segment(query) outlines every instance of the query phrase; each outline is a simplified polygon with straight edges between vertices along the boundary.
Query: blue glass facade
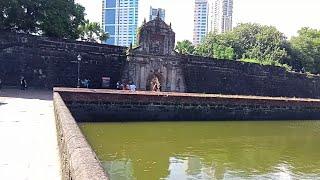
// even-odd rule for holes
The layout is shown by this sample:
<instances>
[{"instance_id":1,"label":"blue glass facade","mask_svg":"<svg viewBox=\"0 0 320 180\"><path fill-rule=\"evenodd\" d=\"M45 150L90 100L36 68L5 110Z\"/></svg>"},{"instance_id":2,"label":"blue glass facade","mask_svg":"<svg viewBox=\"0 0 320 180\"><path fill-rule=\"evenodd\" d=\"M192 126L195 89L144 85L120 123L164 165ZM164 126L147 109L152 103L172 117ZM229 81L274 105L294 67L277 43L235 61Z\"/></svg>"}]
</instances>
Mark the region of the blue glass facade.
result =
<instances>
[{"instance_id":1,"label":"blue glass facade","mask_svg":"<svg viewBox=\"0 0 320 180\"><path fill-rule=\"evenodd\" d=\"M127 46L131 44L135 43L136 37L136 32L138 20L138 0L102 0L103 5L102 24L104 30L109 33L110 37L105 43L114 45Z\"/></svg>"}]
</instances>

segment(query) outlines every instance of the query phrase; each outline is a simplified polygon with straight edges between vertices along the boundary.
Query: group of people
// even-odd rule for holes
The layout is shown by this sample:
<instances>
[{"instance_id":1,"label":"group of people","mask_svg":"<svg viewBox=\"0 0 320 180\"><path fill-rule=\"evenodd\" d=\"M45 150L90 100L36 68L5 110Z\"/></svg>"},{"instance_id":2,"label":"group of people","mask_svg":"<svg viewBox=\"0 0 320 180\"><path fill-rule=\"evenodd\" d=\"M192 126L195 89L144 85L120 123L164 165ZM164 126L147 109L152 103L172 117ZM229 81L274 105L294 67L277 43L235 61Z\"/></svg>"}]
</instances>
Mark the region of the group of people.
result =
<instances>
[{"instance_id":1,"label":"group of people","mask_svg":"<svg viewBox=\"0 0 320 180\"><path fill-rule=\"evenodd\" d=\"M81 81L82 85L86 88L89 88L90 84L90 80L89 79L85 79Z\"/></svg>"},{"instance_id":2,"label":"group of people","mask_svg":"<svg viewBox=\"0 0 320 180\"><path fill-rule=\"evenodd\" d=\"M121 83L119 80L116 84L116 88L119 90L130 90L131 92L135 92L136 90L136 86L133 82L127 83Z\"/></svg>"}]
</instances>

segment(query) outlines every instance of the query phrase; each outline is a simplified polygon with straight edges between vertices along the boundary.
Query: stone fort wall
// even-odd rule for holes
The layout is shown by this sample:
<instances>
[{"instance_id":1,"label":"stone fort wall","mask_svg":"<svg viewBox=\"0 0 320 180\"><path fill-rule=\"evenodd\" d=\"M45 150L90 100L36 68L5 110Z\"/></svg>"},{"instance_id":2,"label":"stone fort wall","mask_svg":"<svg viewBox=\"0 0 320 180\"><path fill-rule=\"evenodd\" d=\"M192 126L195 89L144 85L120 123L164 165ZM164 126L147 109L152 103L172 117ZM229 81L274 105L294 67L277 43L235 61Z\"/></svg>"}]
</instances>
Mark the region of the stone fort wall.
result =
<instances>
[{"instance_id":1,"label":"stone fort wall","mask_svg":"<svg viewBox=\"0 0 320 180\"><path fill-rule=\"evenodd\" d=\"M258 64L241 62L240 61L220 60L195 56L180 56L185 59L183 66L183 70L184 74L187 92L210 93L238 95L272 96L277 97L293 97L316 98L320 98L320 76L291 72L286 71L284 68L272 66L263 66Z\"/></svg>"},{"instance_id":2,"label":"stone fort wall","mask_svg":"<svg viewBox=\"0 0 320 180\"><path fill-rule=\"evenodd\" d=\"M120 73L125 61L125 49L127 48L117 46L103 45L95 43L90 43L74 41L64 40L20 34L5 32L0 32L0 77L5 85L11 86L15 86L19 85L19 80L21 76L25 77L29 85L35 87L42 87L51 88L55 86L59 86L76 87L77 83L77 57L80 53L82 60L80 68L80 79L90 79L92 87L99 88L101 85L102 77L111 77L111 86L115 86L116 81L120 79Z\"/></svg>"},{"instance_id":3,"label":"stone fort wall","mask_svg":"<svg viewBox=\"0 0 320 180\"><path fill-rule=\"evenodd\" d=\"M81 79L90 78L92 88L101 88L101 77L111 77L111 87L115 87L116 82L121 79L126 62L125 47L114 46L64 40L60 40L42 37L12 33L4 32L0 32L0 77L5 85L14 86L19 85L19 80L20 76L25 76L29 84L29 86L51 88L55 86L76 87L77 81L77 56L79 53L82 57L80 76ZM180 59L177 64L182 70L182 75L184 76L185 92L212 93L223 94L246 95L291 97L320 98L320 77L311 75L289 72L282 68L235 61L223 60L194 56L178 55L163 56L159 61L171 59Z\"/></svg>"},{"instance_id":4,"label":"stone fort wall","mask_svg":"<svg viewBox=\"0 0 320 180\"><path fill-rule=\"evenodd\" d=\"M320 100L316 99L287 98L273 97L249 96L220 95L188 93L162 92L153 92L139 91L135 92L112 90L75 89L71 88L55 88L54 91L60 94L61 97L77 122L115 122L122 121L126 122L135 121L196 121L231 120L315 120L320 118Z\"/></svg>"}]
</instances>

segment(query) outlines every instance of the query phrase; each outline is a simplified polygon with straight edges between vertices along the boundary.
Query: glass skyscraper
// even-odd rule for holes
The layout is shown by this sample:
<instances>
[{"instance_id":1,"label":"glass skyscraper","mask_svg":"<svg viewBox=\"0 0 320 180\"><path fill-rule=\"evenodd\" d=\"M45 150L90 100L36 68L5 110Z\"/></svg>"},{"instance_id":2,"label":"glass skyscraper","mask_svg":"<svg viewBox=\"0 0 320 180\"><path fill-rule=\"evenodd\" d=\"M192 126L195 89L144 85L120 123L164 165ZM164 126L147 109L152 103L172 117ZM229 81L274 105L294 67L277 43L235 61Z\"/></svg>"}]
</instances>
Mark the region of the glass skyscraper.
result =
<instances>
[{"instance_id":1,"label":"glass skyscraper","mask_svg":"<svg viewBox=\"0 0 320 180\"><path fill-rule=\"evenodd\" d=\"M131 43L134 44L136 40L136 36L138 20L138 0L102 0L102 26L105 32L109 33L109 39L105 42L106 44L124 46L129 46Z\"/></svg>"},{"instance_id":2,"label":"glass skyscraper","mask_svg":"<svg viewBox=\"0 0 320 180\"><path fill-rule=\"evenodd\" d=\"M193 39L193 43L196 45L198 45L204 38L207 35L208 31L208 19L209 7L208 0L195 0L194 13L194 22Z\"/></svg>"}]
</instances>

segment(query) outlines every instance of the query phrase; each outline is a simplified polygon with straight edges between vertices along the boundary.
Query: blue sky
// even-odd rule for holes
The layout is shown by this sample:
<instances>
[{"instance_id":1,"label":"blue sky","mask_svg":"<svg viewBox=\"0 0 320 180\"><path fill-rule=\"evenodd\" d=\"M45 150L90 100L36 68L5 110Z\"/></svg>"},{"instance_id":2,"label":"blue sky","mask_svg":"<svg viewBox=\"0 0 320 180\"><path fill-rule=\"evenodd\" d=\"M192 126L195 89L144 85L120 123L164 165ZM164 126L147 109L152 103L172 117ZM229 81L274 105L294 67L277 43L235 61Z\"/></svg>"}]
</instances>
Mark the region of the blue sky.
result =
<instances>
[{"instance_id":1,"label":"blue sky","mask_svg":"<svg viewBox=\"0 0 320 180\"><path fill-rule=\"evenodd\" d=\"M233 25L243 22L254 22L266 25L271 25L275 26L288 37L295 35L298 29L305 26L320 29L320 0L234 0L234 4ZM167 23L172 23L173 28L176 33L176 39L179 41L185 39L192 40L193 28L193 12L194 0L140 0L139 6L140 10L139 19L139 26L145 17L148 20L149 6L165 8L166 10L166 19ZM101 0L75 0L79 3L86 7L87 18L93 21L101 22Z\"/></svg>"}]
</instances>

